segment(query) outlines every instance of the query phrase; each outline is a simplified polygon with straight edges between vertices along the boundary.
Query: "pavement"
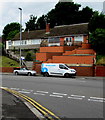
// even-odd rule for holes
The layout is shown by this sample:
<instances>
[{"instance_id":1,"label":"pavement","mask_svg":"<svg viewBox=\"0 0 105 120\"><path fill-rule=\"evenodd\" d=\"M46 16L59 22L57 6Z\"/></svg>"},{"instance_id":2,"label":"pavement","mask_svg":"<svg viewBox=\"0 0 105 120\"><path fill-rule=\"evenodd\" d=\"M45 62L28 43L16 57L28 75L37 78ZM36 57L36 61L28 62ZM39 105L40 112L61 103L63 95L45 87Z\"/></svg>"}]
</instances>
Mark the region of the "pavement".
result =
<instances>
[{"instance_id":1,"label":"pavement","mask_svg":"<svg viewBox=\"0 0 105 120\"><path fill-rule=\"evenodd\" d=\"M2 101L0 105L1 105L0 110L1 115L0 116L1 116L1 120L60 120L60 118L55 115L50 111L32 99L27 96L13 90L7 88L1 87L0 88L0 97Z\"/></svg>"},{"instance_id":2,"label":"pavement","mask_svg":"<svg viewBox=\"0 0 105 120\"><path fill-rule=\"evenodd\" d=\"M39 120L39 118L26 106L22 100L10 93L4 90L0 89L0 90L2 93L2 115L1 120Z\"/></svg>"},{"instance_id":3,"label":"pavement","mask_svg":"<svg viewBox=\"0 0 105 120\"><path fill-rule=\"evenodd\" d=\"M97 77L93 76L76 76L76 78L86 79L99 80L105 80L105 77L99 77L95 76ZM1 72L3 73L0 72L0 75L15 75L12 73L5 73ZM43 76L40 74L36 74L36 76Z\"/></svg>"}]
</instances>

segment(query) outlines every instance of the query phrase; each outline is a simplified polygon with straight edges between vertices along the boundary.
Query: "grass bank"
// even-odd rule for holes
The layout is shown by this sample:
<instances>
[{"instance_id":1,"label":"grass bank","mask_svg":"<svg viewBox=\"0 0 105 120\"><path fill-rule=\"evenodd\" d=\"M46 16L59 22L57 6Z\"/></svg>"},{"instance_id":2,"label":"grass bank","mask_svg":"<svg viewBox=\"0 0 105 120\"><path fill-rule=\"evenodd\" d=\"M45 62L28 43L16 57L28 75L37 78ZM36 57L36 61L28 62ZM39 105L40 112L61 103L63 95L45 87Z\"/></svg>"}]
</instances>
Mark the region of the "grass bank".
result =
<instances>
[{"instance_id":1,"label":"grass bank","mask_svg":"<svg viewBox=\"0 0 105 120\"><path fill-rule=\"evenodd\" d=\"M0 56L0 67L19 67L19 63L5 56Z\"/></svg>"}]
</instances>

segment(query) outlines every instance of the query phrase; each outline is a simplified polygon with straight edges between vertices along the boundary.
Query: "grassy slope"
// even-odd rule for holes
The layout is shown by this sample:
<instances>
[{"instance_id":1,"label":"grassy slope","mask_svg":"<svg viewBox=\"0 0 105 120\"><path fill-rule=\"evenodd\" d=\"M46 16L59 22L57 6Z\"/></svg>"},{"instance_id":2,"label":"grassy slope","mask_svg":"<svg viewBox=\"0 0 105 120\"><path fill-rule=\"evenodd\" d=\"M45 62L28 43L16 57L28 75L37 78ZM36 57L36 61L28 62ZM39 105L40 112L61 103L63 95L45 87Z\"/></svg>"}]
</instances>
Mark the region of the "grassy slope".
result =
<instances>
[{"instance_id":1,"label":"grassy slope","mask_svg":"<svg viewBox=\"0 0 105 120\"><path fill-rule=\"evenodd\" d=\"M19 67L19 63L9 58L4 56L0 56L0 67Z\"/></svg>"}]
</instances>

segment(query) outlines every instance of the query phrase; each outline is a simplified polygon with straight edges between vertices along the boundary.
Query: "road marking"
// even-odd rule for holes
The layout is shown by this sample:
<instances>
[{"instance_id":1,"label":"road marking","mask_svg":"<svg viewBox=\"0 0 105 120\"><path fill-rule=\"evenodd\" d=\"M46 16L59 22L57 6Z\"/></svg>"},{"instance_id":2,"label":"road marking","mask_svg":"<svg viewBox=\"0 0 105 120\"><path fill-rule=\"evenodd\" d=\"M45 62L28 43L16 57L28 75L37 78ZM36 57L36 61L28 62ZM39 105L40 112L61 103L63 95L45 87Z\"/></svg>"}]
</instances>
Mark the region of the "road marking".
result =
<instances>
[{"instance_id":1,"label":"road marking","mask_svg":"<svg viewBox=\"0 0 105 120\"><path fill-rule=\"evenodd\" d=\"M92 99L98 99L105 100L105 98L93 97L89 97Z\"/></svg>"},{"instance_id":2,"label":"road marking","mask_svg":"<svg viewBox=\"0 0 105 120\"><path fill-rule=\"evenodd\" d=\"M74 97L67 97L70 99L75 99L82 100L84 98Z\"/></svg>"},{"instance_id":3,"label":"road marking","mask_svg":"<svg viewBox=\"0 0 105 120\"><path fill-rule=\"evenodd\" d=\"M99 102L105 102L105 101L96 99L88 99L88 101L92 101Z\"/></svg>"},{"instance_id":4,"label":"road marking","mask_svg":"<svg viewBox=\"0 0 105 120\"><path fill-rule=\"evenodd\" d=\"M71 97L76 97L81 98L85 98L85 96L75 95L71 95Z\"/></svg>"},{"instance_id":5,"label":"road marking","mask_svg":"<svg viewBox=\"0 0 105 120\"><path fill-rule=\"evenodd\" d=\"M23 91L19 91L17 92L24 93L28 93L29 94L31 92Z\"/></svg>"},{"instance_id":6,"label":"road marking","mask_svg":"<svg viewBox=\"0 0 105 120\"><path fill-rule=\"evenodd\" d=\"M38 93L34 93L32 94L39 95L43 95L44 96L46 94Z\"/></svg>"},{"instance_id":7,"label":"road marking","mask_svg":"<svg viewBox=\"0 0 105 120\"><path fill-rule=\"evenodd\" d=\"M36 92L44 93L48 94L50 92L42 91L38 91Z\"/></svg>"},{"instance_id":8,"label":"road marking","mask_svg":"<svg viewBox=\"0 0 105 120\"><path fill-rule=\"evenodd\" d=\"M11 88L9 89L15 90L19 90L21 88Z\"/></svg>"},{"instance_id":9,"label":"road marking","mask_svg":"<svg viewBox=\"0 0 105 120\"><path fill-rule=\"evenodd\" d=\"M33 90L21 89L24 91L28 91L33 92Z\"/></svg>"},{"instance_id":10,"label":"road marking","mask_svg":"<svg viewBox=\"0 0 105 120\"><path fill-rule=\"evenodd\" d=\"M53 92L53 94L59 95L63 95L66 96L68 94L60 93Z\"/></svg>"},{"instance_id":11,"label":"road marking","mask_svg":"<svg viewBox=\"0 0 105 120\"><path fill-rule=\"evenodd\" d=\"M62 98L64 96L54 95L50 94L51 97L58 97Z\"/></svg>"},{"instance_id":12,"label":"road marking","mask_svg":"<svg viewBox=\"0 0 105 120\"><path fill-rule=\"evenodd\" d=\"M92 101L101 102L105 102L105 98L94 97L90 97L88 100L88 101Z\"/></svg>"}]
</instances>

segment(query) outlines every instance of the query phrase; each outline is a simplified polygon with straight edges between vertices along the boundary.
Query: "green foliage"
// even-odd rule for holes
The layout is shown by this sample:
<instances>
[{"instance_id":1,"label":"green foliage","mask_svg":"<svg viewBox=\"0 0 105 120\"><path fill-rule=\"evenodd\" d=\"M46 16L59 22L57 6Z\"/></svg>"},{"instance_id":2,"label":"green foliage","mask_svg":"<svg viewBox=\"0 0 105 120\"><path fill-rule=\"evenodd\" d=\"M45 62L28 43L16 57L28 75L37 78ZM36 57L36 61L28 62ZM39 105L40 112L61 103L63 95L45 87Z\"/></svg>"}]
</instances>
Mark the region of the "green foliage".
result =
<instances>
[{"instance_id":1,"label":"green foliage","mask_svg":"<svg viewBox=\"0 0 105 120\"><path fill-rule=\"evenodd\" d=\"M87 5L86 7L81 10L83 11L80 11L80 20L82 23L89 22L90 19L94 13L91 7L90 9Z\"/></svg>"},{"instance_id":2,"label":"green foliage","mask_svg":"<svg viewBox=\"0 0 105 120\"><path fill-rule=\"evenodd\" d=\"M14 34L18 34L16 33L20 31L20 24L15 22L12 23L8 24L4 27L3 32L3 37L2 35L3 39L4 40L11 39L16 35ZM13 32L13 33L12 34L12 32Z\"/></svg>"},{"instance_id":3,"label":"green foliage","mask_svg":"<svg viewBox=\"0 0 105 120\"><path fill-rule=\"evenodd\" d=\"M96 64L101 65L105 65L105 55L101 55L97 54L96 59Z\"/></svg>"},{"instance_id":4,"label":"green foliage","mask_svg":"<svg viewBox=\"0 0 105 120\"><path fill-rule=\"evenodd\" d=\"M45 16L43 14L42 16L38 18L37 23L38 29L45 29L46 25L45 24Z\"/></svg>"},{"instance_id":5,"label":"green foliage","mask_svg":"<svg viewBox=\"0 0 105 120\"><path fill-rule=\"evenodd\" d=\"M19 30L16 30L9 32L7 39L10 40L13 38L14 38L14 37L18 32L19 34Z\"/></svg>"},{"instance_id":6,"label":"green foliage","mask_svg":"<svg viewBox=\"0 0 105 120\"><path fill-rule=\"evenodd\" d=\"M36 17L32 15L31 14L29 21L24 24L26 24L26 28L25 31L27 31L30 30L28 31L36 30L37 26L36 28L36 21L37 17Z\"/></svg>"},{"instance_id":7,"label":"green foliage","mask_svg":"<svg viewBox=\"0 0 105 120\"><path fill-rule=\"evenodd\" d=\"M105 56L105 29L96 29L95 31L90 34L89 40L92 45L93 49L99 54L104 54Z\"/></svg>"},{"instance_id":8,"label":"green foliage","mask_svg":"<svg viewBox=\"0 0 105 120\"><path fill-rule=\"evenodd\" d=\"M46 15L42 15L38 20L37 22L38 28L43 29L45 28L45 24L46 22L51 24L50 25L51 28L57 25L65 25L74 24L86 22L90 22L89 21L93 14L94 13L92 9L88 7L83 8L80 12L79 7L81 7L81 5L80 4L76 4L73 2L58 2L55 6L55 8L49 11Z\"/></svg>"},{"instance_id":9,"label":"green foliage","mask_svg":"<svg viewBox=\"0 0 105 120\"><path fill-rule=\"evenodd\" d=\"M90 32L94 32L97 28L100 28L105 29L105 15L101 14L100 14L97 12L96 11L91 19L90 18L89 25L89 30Z\"/></svg>"},{"instance_id":10,"label":"green foliage","mask_svg":"<svg viewBox=\"0 0 105 120\"><path fill-rule=\"evenodd\" d=\"M55 7L55 9L53 9L49 12L48 12L47 16L48 14L48 18L50 22L51 26L60 25L72 24L75 23L75 16L77 16L79 11L79 7L82 5L77 4L72 3L74 2L58 2Z\"/></svg>"},{"instance_id":11,"label":"green foliage","mask_svg":"<svg viewBox=\"0 0 105 120\"><path fill-rule=\"evenodd\" d=\"M32 61L33 60L32 55L30 52L28 52L25 58L26 61Z\"/></svg>"},{"instance_id":12,"label":"green foliage","mask_svg":"<svg viewBox=\"0 0 105 120\"><path fill-rule=\"evenodd\" d=\"M4 55L5 51L4 53L4 44L2 43L0 43L0 55Z\"/></svg>"}]
</instances>

